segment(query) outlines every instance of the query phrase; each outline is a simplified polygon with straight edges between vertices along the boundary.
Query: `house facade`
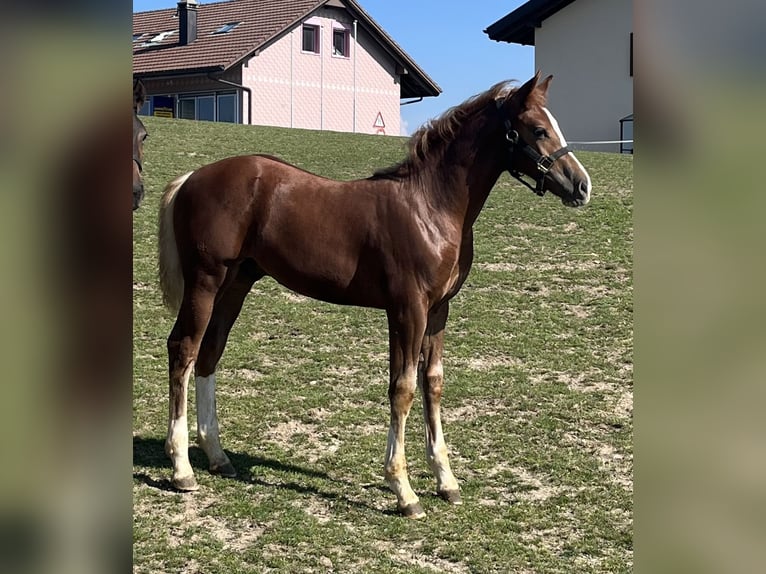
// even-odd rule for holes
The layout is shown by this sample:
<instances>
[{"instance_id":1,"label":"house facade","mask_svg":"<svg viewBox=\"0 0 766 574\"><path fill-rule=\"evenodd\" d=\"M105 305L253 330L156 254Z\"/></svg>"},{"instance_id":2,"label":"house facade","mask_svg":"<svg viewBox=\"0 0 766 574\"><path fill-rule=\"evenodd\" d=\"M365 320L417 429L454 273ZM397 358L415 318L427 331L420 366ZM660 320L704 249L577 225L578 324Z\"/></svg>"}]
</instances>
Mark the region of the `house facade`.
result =
<instances>
[{"instance_id":1,"label":"house facade","mask_svg":"<svg viewBox=\"0 0 766 574\"><path fill-rule=\"evenodd\" d=\"M492 40L535 46L535 67L545 75L552 73L555 79L549 94L549 105L569 141L614 141L633 138L633 65L632 0L531 0L488 27L485 31ZM633 152L632 143L586 146L590 151Z\"/></svg>"},{"instance_id":2,"label":"house facade","mask_svg":"<svg viewBox=\"0 0 766 574\"><path fill-rule=\"evenodd\" d=\"M353 0L285 0L234 0L199 5L193 0L181 0L177 8L134 14L134 76L143 79L149 98L142 113L169 117L336 131L394 135L400 135L400 100L436 96L442 90Z\"/></svg>"}]
</instances>

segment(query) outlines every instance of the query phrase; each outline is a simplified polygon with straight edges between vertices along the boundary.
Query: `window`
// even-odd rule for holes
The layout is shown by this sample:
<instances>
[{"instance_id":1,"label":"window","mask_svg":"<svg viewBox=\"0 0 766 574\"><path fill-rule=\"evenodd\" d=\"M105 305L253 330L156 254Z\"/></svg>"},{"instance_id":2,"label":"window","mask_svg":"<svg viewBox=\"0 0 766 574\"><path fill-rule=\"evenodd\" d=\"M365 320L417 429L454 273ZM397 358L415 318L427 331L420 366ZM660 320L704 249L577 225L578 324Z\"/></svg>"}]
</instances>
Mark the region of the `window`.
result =
<instances>
[{"instance_id":1,"label":"window","mask_svg":"<svg viewBox=\"0 0 766 574\"><path fill-rule=\"evenodd\" d=\"M140 39L146 34L142 32L140 33L135 33L132 35L132 39L133 43L137 42Z\"/></svg>"},{"instance_id":2,"label":"window","mask_svg":"<svg viewBox=\"0 0 766 574\"><path fill-rule=\"evenodd\" d=\"M181 98L179 101L179 118L184 119L188 119L192 120L196 119L196 99L192 97L193 98Z\"/></svg>"},{"instance_id":3,"label":"window","mask_svg":"<svg viewBox=\"0 0 766 574\"><path fill-rule=\"evenodd\" d=\"M302 49L304 52L319 53L319 26L304 25L303 30Z\"/></svg>"},{"instance_id":4,"label":"window","mask_svg":"<svg viewBox=\"0 0 766 574\"><path fill-rule=\"evenodd\" d=\"M345 57L349 57L349 35L348 30L336 28L333 31L333 56Z\"/></svg>"},{"instance_id":5,"label":"window","mask_svg":"<svg viewBox=\"0 0 766 574\"><path fill-rule=\"evenodd\" d=\"M222 122L237 123L237 96L234 92L227 94L219 94L217 97L217 121Z\"/></svg>"},{"instance_id":6,"label":"window","mask_svg":"<svg viewBox=\"0 0 766 574\"><path fill-rule=\"evenodd\" d=\"M224 34L229 32L238 26L242 22L235 22L231 23L228 23L211 33L214 34Z\"/></svg>"},{"instance_id":7,"label":"window","mask_svg":"<svg viewBox=\"0 0 766 574\"><path fill-rule=\"evenodd\" d=\"M197 120L210 121L215 121L215 96L212 95L208 96L201 96L196 98L197 102Z\"/></svg>"},{"instance_id":8,"label":"window","mask_svg":"<svg viewBox=\"0 0 766 574\"><path fill-rule=\"evenodd\" d=\"M224 93L193 95L183 95L179 97L178 108L178 118L203 121L213 121L235 123L239 122L238 105L239 99L236 92L222 92Z\"/></svg>"}]
</instances>

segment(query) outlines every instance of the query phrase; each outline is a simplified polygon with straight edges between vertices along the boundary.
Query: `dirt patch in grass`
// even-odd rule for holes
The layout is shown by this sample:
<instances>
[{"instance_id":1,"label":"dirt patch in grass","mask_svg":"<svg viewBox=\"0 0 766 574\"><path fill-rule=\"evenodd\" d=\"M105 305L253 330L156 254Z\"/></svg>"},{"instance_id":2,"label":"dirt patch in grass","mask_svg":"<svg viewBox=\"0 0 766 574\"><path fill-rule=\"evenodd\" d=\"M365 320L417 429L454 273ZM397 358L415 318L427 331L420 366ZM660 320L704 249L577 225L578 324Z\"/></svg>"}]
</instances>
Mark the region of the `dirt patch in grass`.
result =
<instances>
[{"instance_id":1,"label":"dirt patch in grass","mask_svg":"<svg viewBox=\"0 0 766 574\"><path fill-rule=\"evenodd\" d=\"M325 500L317 496L313 496L307 499L303 499L294 501L294 505L321 524L327 524L333 517L332 507Z\"/></svg>"},{"instance_id":2,"label":"dirt patch in grass","mask_svg":"<svg viewBox=\"0 0 766 574\"><path fill-rule=\"evenodd\" d=\"M545 501L570 489L566 487L557 485L551 485L545 477L537 476L524 468L518 467L512 467L511 471L521 485L525 487L524 489L519 489L513 495L515 499L530 502L536 502Z\"/></svg>"},{"instance_id":3,"label":"dirt patch in grass","mask_svg":"<svg viewBox=\"0 0 766 574\"><path fill-rule=\"evenodd\" d=\"M460 562L453 562L431 554L426 554L422 551L424 540L415 540L398 546L386 541L382 541L375 543L375 549L384 554L390 559L405 566L413 566L427 570L436 572L454 574L463 574L471 572L468 566Z\"/></svg>"},{"instance_id":4,"label":"dirt patch in grass","mask_svg":"<svg viewBox=\"0 0 766 574\"><path fill-rule=\"evenodd\" d=\"M338 450L341 443L338 439L320 431L317 425L306 423L294 419L277 424L266 432L266 439L288 451L296 451L306 458L309 462L313 463L326 456L331 455ZM301 437L305 437L305 440L297 440Z\"/></svg>"},{"instance_id":5,"label":"dirt patch in grass","mask_svg":"<svg viewBox=\"0 0 766 574\"><path fill-rule=\"evenodd\" d=\"M483 372L501 368L519 368L524 366L523 361L514 358L506 355L494 355L496 356L474 357L464 359L456 358L451 361L455 368L465 368Z\"/></svg>"},{"instance_id":6,"label":"dirt patch in grass","mask_svg":"<svg viewBox=\"0 0 766 574\"><path fill-rule=\"evenodd\" d=\"M629 492L633 492L633 454L621 452L613 445L601 440L567 432L564 436L563 442L574 446L595 456L610 481L614 484Z\"/></svg>"},{"instance_id":7,"label":"dirt patch in grass","mask_svg":"<svg viewBox=\"0 0 766 574\"><path fill-rule=\"evenodd\" d=\"M487 417L496 416L507 412L507 407L504 402L498 399L478 399L467 401L460 405L452 406L447 403L443 402L441 414L443 423L449 423L470 421L480 417Z\"/></svg>"}]
</instances>

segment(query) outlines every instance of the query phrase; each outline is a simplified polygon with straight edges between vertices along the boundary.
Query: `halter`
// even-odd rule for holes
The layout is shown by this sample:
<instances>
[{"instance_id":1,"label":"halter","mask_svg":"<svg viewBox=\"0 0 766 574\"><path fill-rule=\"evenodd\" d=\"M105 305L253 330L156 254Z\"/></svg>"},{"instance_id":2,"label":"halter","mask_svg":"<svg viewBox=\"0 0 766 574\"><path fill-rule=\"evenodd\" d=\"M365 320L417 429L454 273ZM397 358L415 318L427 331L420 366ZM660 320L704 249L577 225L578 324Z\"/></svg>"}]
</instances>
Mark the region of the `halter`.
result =
<instances>
[{"instance_id":1,"label":"halter","mask_svg":"<svg viewBox=\"0 0 766 574\"><path fill-rule=\"evenodd\" d=\"M519 133L513 129L510 119L506 117L504 121L506 132L505 138L508 143L508 165L507 169L510 175L541 197L546 193L543 187L546 176L552 167L556 160L571 152L567 145L549 155L541 155L527 143L521 140ZM533 186L522 178L523 173L513 168L513 161L514 157L517 152L523 153L535 162L538 172L537 176L529 176L535 179L536 185ZM497 103L498 111L502 108L503 102L498 99ZM523 145L519 145L520 140Z\"/></svg>"}]
</instances>

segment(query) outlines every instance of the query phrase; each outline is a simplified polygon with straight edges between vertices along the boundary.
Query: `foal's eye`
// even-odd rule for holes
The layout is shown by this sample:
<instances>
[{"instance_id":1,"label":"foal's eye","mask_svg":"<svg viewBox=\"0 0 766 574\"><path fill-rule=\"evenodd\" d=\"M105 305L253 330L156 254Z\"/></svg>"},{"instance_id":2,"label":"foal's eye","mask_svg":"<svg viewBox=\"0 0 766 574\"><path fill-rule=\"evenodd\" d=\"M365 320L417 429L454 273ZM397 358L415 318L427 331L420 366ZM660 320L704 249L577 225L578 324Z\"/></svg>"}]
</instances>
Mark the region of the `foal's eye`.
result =
<instances>
[{"instance_id":1,"label":"foal's eye","mask_svg":"<svg viewBox=\"0 0 766 574\"><path fill-rule=\"evenodd\" d=\"M547 132L545 128L540 127L536 128L535 128L534 132L533 132L536 138L541 139L547 137Z\"/></svg>"}]
</instances>

